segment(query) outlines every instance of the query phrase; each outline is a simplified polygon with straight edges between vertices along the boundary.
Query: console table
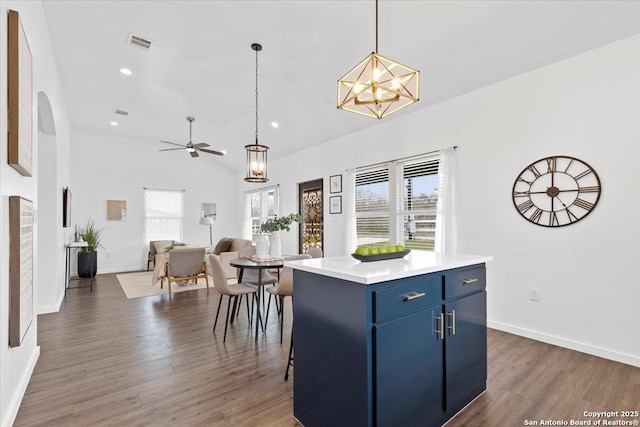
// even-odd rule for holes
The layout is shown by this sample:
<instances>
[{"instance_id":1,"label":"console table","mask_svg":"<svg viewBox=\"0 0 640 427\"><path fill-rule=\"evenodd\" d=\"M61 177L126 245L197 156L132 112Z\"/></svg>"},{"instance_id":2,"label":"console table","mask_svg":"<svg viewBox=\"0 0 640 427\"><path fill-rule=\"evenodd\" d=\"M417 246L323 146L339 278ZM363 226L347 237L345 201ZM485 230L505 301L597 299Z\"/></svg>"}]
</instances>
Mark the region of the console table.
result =
<instances>
[{"instance_id":1,"label":"console table","mask_svg":"<svg viewBox=\"0 0 640 427\"><path fill-rule=\"evenodd\" d=\"M66 247L66 253L65 276L65 296L68 288L69 289L83 288L90 287L92 293L94 281L94 277L90 277L90 285L75 286L71 287L69 282L76 280L83 280L83 278L77 277L71 277L71 254L74 253L75 254L80 249L88 246L87 242L71 242Z\"/></svg>"},{"instance_id":2,"label":"console table","mask_svg":"<svg viewBox=\"0 0 640 427\"><path fill-rule=\"evenodd\" d=\"M485 264L492 257L415 251L401 259L362 263L349 256L324 258L289 262L284 265L294 269L294 327L295 356L294 379L294 416L306 427L336 425L363 426L441 426L486 389L486 374L487 370Z\"/></svg>"}]
</instances>

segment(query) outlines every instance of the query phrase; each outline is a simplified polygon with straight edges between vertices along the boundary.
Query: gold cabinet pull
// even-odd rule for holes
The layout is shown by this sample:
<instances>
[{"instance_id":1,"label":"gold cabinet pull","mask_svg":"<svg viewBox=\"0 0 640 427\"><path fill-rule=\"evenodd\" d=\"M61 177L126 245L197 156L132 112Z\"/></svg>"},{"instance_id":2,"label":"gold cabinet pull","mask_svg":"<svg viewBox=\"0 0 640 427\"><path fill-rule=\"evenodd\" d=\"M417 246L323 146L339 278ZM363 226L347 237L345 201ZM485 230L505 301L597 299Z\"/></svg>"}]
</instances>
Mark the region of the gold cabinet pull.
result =
<instances>
[{"instance_id":1,"label":"gold cabinet pull","mask_svg":"<svg viewBox=\"0 0 640 427\"><path fill-rule=\"evenodd\" d=\"M477 282L480 279L474 278L470 279L466 279L462 281L463 285L466 285Z\"/></svg>"},{"instance_id":2,"label":"gold cabinet pull","mask_svg":"<svg viewBox=\"0 0 640 427\"><path fill-rule=\"evenodd\" d=\"M445 320L444 315L445 314L441 313L440 314L436 316L437 323L438 322L440 322L440 329L436 329L436 333L438 334L440 339L443 340L445 339Z\"/></svg>"},{"instance_id":3,"label":"gold cabinet pull","mask_svg":"<svg viewBox=\"0 0 640 427\"><path fill-rule=\"evenodd\" d=\"M421 298L427 295L423 291L422 293L414 292L410 293L412 294L408 294L404 295L404 300L402 301L409 301Z\"/></svg>"},{"instance_id":4,"label":"gold cabinet pull","mask_svg":"<svg viewBox=\"0 0 640 427\"><path fill-rule=\"evenodd\" d=\"M456 333L456 315L455 310L451 310L448 314L451 320L450 323L450 325L446 327L450 330L452 335L455 335Z\"/></svg>"}]
</instances>

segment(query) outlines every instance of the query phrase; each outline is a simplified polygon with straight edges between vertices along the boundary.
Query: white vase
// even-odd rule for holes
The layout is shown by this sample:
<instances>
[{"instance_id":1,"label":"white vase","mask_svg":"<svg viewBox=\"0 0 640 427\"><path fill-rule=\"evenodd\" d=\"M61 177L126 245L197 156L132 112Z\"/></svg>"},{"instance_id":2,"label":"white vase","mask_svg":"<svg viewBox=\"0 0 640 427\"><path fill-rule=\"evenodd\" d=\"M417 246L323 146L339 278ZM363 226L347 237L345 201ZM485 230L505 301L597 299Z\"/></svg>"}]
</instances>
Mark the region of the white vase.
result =
<instances>
[{"instance_id":1,"label":"white vase","mask_svg":"<svg viewBox=\"0 0 640 427\"><path fill-rule=\"evenodd\" d=\"M271 258L282 258L281 247L281 236L279 230L271 233L269 240L269 254Z\"/></svg>"},{"instance_id":2,"label":"white vase","mask_svg":"<svg viewBox=\"0 0 640 427\"><path fill-rule=\"evenodd\" d=\"M256 256L260 258L267 258L269 255L269 240L266 234L260 234L256 242Z\"/></svg>"}]
</instances>

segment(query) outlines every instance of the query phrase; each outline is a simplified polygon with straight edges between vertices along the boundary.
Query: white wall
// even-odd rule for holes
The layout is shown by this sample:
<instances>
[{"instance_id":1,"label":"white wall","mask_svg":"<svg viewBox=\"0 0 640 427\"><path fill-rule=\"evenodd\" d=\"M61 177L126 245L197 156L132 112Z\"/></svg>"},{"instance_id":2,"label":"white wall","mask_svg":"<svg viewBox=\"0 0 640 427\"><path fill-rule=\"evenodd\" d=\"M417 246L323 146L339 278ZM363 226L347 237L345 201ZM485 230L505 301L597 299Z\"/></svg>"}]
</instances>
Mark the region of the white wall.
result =
<instances>
[{"instance_id":1,"label":"white wall","mask_svg":"<svg viewBox=\"0 0 640 427\"><path fill-rule=\"evenodd\" d=\"M8 346L9 253L8 198L12 195L17 195L33 200L36 211L39 207L38 200L38 181L40 177L37 165L42 159L39 153L37 102L38 92L45 92L53 109L56 131L56 153L58 168L55 176L48 177L61 189L68 179L68 122L66 108L56 64L49 39L47 25L40 2L10 1L3 1L0 7L0 49L3 53L0 58L0 106L0 147L0 344L0 386L0 426L8 426L12 424L39 354L37 343L37 318L34 319L20 346L12 348ZM33 177L24 177L7 164L7 136L6 127L7 83L6 79L7 63L6 51L7 41L6 29L8 8L20 12L23 26L29 43L32 56L33 78L32 94L33 98ZM38 223L34 227L34 263L33 267L34 305L35 314L40 281L45 280L54 281L58 292L63 291L63 283L56 273L43 279L38 273ZM57 243L58 252L50 255L62 260L64 241L60 239ZM58 222L58 236L64 237ZM37 217L42 216L39 211Z\"/></svg>"},{"instance_id":2,"label":"white wall","mask_svg":"<svg viewBox=\"0 0 640 427\"><path fill-rule=\"evenodd\" d=\"M71 160L72 224L83 226L91 217L99 228L103 228L102 243L105 249L98 252L98 274L103 273L136 270L147 266L148 242L144 242L144 187L166 189L184 190L184 241L189 244L209 245L209 227L198 224L202 202L217 203L217 222L213 227L213 245L222 237L233 237L241 218L236 214L237 192L234 185L228 185L236 180L236 174L223 167L213 156L204 153L198 158L192 158L184 151L158 152L166 146L158 142L145 141L74 130L71 134ZM107 221L107 200L125 200L127 204L127 221Z\"/></svg>"},{"instance_id":3,"label":"white wall","mask_svg":"<svg viewBox=\"0 0 640 427\"><path fill-rule=\"evenodd\" d=\"M280 184L281 214L297 210L297 183L320 177L325 181L325 252L328 256L344 254L345 215L328 215L328 180L330 175L342 173L345 169L456 145L460 167L459 252L492 255L495 260L488 265L488 316L491 327L640 366L640 341L636 332L640 324L640 290L636 279L638 258L636 244L640 237L640 203L636 183L640 181L640 146L638 142L640 117L640 36L635 36L399 118L382 120L379 125L270 162L270 184ZM602 183L602 196L595 210L585 219L571 226L552 229L534 225L521 218L513 206L511 195L514 180L529 163L551 155L568 155L584 160L596 169ZM296 252L296 232L283 235L283 252ZM529 287L539 288L540 302L529 302ZM429 97L428 73L423 73L422 98ZM241 192L251 187L246 184L239 184ZM371 120L354 115L352 120Z\"/></svg>"}]
</instances>

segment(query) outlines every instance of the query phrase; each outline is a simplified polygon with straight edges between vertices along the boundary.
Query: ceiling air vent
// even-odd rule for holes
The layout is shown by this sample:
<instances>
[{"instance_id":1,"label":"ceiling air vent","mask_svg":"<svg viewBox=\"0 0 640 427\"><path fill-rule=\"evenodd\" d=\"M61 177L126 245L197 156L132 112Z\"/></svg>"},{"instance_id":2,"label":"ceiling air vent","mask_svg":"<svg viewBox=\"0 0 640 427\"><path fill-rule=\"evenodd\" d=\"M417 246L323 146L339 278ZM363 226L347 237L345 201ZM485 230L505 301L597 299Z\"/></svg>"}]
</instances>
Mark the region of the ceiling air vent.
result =
<instances>
[{"instance_id":1,"label":"ceiling air vent","mask_svg":"<svg viewBox=\"0 0 640 427\"><path fill-rule=\"evenodd\" d=\"M129 114L128 112L123 110L115 109L114 112L116 114L126 116Z\"/></svg>"},{"instance_id":2,"label":"ceiling air vent","mask_svg":"<svg viewBox=\"0 0 640 427\"><path fill-rule=\"evenodd\" d=\"M152 42L146 38L129 33L127 43L129 46L133 46L144 50L147 51L149 50Z\"/></svg>"}]
</instances>

